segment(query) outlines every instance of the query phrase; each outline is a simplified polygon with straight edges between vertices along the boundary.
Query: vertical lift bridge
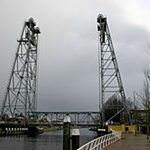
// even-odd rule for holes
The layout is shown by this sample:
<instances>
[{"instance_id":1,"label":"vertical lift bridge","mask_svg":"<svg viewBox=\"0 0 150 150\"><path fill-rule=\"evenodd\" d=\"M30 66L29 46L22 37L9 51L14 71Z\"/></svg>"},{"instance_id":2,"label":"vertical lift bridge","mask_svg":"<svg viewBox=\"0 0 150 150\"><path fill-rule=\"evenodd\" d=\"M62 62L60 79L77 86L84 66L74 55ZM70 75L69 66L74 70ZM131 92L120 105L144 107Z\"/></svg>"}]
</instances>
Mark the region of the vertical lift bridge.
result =
<instances>
[{"instance_id":1,"label":"vertical lift bridge","mask_svg":"<svg viewBox=\"0 0 150 150\"><path fill-rule=\"evenodd\" d=\"M99 79L100 85L99 90L100 88L99 94L100 102L100 107L102 114L102 121L103 125L106 120L105 121L105 117L104 113L107 106L104 104L111 98L117 98L121 99L121 104L119 109L117 113L109 119L109 121L115 117L115 116L120 114L121 113L122 113L130 118L130 115L128 109L126 105L126 99L125 92L123 86L119 69L115 53L109 29L107 22L107 18L100 14L97 18L97 27L99 35L99 45L100 43L99 50Z\"/></svg>"},{"instance_id":2,"label":"vertical lift bridge","mask_svg":"<svg viewBox=\"0 0 150 150\"><path fill-rule=\"evenodd\" d=\"M36 24L32 18L29 19L29 20L25 22L23 28L21 36L19 40L18 41L18 46L10 77L7 88L6 94L3 103L1 112L2 116L6 114L14 118L17 114L21 114L28 118L28 112L34 112L36 109L36 92L37 82L36 84L37 78L37 60L38 40L38 36L40 33L40 31L38 27L36 27Z\"/></svg>"}]
</instances>

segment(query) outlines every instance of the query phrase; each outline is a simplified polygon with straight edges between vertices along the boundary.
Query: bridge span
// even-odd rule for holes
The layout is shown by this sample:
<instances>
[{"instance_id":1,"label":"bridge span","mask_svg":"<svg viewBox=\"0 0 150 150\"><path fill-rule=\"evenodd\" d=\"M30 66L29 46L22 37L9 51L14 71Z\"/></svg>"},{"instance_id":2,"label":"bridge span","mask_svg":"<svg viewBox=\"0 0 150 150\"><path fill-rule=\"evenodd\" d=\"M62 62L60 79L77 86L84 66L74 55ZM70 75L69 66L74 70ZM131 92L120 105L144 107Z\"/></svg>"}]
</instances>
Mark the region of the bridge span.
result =
<instances>
[{"instance_id":1,"label":"bridge span","mask_svg":"<svg viewBox=\"0 0 150 150\"><path fill-rule=\"evenodd\" d=\"M74 127L96 127L100 126L99 117L100 117L100 113L98 112L33 112L31 113L30 113L28 122L26 122L22 123L19 119L20 118L12 118L12 120L2 121L0 123L0 134L3 135L10 135L25 134L30 133L29 131L35 130L35 133L38 132L37 127L41 127L45 126L49 127L56 126L63 126L65 116L69 116L71 120L70 125Z\"/></svg>"},{"instance_id":2,"label":"bridge span","mask_svg":"<svg viewBox=\"0 0 150 150\"><path fill-rule=\"evenodd\" d=\"M33 124L41 125L45 125L47 126L51 125L55 126L59 126L63 125L63 120L65 116L69 116L71 120L71 125L74 126L80 126L84 127L95 126L99 126L100 124L99 119L100 121L100 112L93 112L95 111L90 112L86 111L88 112L33 112L32 115L33 113L33 118L32 117L31 115L31 119L31 125L32 123L33 122ZM36 117L38 121L38 122L35 123L34 120L32 121L32 120L35 117Z\"/></svg>"}]
</instances>

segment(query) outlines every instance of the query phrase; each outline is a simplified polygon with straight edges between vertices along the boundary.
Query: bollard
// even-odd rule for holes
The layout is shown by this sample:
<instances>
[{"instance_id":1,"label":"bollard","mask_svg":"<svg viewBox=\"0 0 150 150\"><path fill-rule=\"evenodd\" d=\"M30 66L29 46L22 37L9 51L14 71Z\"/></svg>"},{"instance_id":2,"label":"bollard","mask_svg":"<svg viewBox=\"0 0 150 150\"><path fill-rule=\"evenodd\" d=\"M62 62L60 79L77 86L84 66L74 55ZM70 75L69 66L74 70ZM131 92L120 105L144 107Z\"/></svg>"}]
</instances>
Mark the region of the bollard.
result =
<instances>
[{"instance_id":1,"label":"bollard","mask_svg":"<svg viewBox=\"0 0 150 150\"><path fill-rule=\"evenodd\" d=\"M80 144L79 145L80 141L79 143L80 139L80 134L79 129L73 129L72 132L72 150L77 150L78 149Z\"/></svg>"},{"instance_id":2,"label":"bollard","mask_svg":"<svg viewBox=\"0 0 150 150\"><path fill-rule=\"evenodd\" d=\"M63 150L70 150L70 126L71 120L69 116L65 116L64 118L63 125Z\"/></svg>"}]
</instances>

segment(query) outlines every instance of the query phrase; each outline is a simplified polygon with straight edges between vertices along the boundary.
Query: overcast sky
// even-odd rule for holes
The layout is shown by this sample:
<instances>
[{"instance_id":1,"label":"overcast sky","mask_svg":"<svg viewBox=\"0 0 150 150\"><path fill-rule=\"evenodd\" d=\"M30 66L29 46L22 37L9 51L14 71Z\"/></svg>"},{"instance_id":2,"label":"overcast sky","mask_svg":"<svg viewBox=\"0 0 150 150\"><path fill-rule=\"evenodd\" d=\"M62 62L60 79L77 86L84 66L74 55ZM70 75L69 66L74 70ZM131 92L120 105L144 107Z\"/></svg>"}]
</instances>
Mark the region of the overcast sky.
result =
<instances>
[{"instance_id":1,"label":"overcast sky","mask_svg":"<svg viewBox=\"0 0 150 150\"><path fill-rule=\"evenodd\" d=\"M19 39L22 29L24 21L32 16L41 30L39 45L39 70L38 93L38 106L39 110L44 111L97 111L98 109L98 55L98 37L96 25L96 18L99 13L103 13L107 18L113 41L118 62L125 90L127 97L133 97L133 91L139 92L142 88L144 79L143 72L144 69L149 67L150 61L150 54L148 51L148 43L150 46L150 1L146 0L64 0L0 0L0 63L0 97L2 103L6 89L17 47L17 39Z\"/></svg>"}]
</instances>

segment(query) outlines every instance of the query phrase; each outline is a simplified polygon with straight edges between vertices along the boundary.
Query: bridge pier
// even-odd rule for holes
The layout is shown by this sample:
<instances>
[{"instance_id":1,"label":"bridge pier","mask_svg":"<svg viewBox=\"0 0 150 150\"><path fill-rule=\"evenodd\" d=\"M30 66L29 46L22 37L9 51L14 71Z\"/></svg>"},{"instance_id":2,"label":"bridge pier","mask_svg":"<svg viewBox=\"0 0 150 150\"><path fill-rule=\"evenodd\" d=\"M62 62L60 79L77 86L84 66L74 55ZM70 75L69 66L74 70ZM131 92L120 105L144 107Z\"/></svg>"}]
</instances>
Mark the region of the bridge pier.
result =
<instances>
[{"instance_id":1,"label":"bridge pier","mask_svg":"<svg viewBox=\"0 0 150 150\"><path fill-rule=\"evenodd\" d=\"M38 130L36 126L31 126L29 127L28 128L28 136L37 136L38 134Z\"/></svg>"},{"instance_id":2,"label":"bridge pier","mask_svg":"<svg viewBox=\"0 0 150 150\"><path fill-rule=\"evenodd\" d=\"M13 124L6 123L4 124L0 124L0 136L4 136L17 135L24 135L35 136L39 134L40 133L42 133L38 127L34 125L29 125Z\"/></svg>"}]
</instances>

